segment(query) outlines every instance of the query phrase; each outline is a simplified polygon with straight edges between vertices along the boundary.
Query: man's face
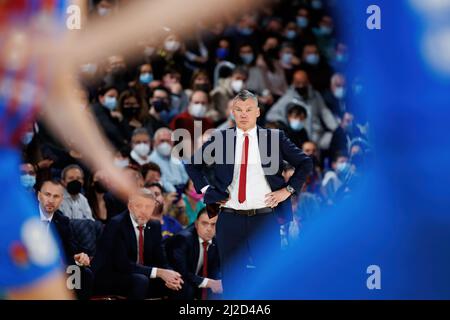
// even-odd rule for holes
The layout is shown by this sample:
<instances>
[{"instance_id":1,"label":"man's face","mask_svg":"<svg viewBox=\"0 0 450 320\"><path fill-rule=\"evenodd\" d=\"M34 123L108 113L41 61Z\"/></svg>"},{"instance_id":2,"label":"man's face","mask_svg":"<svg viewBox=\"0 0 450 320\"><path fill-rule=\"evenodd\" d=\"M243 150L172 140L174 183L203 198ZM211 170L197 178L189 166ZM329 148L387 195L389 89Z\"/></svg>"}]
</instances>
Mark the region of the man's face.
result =
<instances>
[{"instance_id":1,"label":"man's face","mask_svg":"<svg viewBox=\"0 0 450 320\"><path fill-rule=\"evenodd\" d=\"M256 103L253 99L248 99L245 101L238 100L235 104L233 108L233 115L234 115L237 127L245 131L251 129L256 126L256 121L260 114L260 110Z\"/></svg>"},{"instance_id":2,"label":"man's face","mask_svg":"<svg viewBox=\"0 0 450 320\"><path fill-rule=\"evenodd\" d=\"M318 54L318 50L316 46L314 45L307 45L304 47L303 54L303 59L306 59L306 55L307 56L310 54Z\"/></svg>"},{"instance_id":3,"label":"man's face","mask_svg":"<svg viewBox=\"0 0 450 320\"><path fill-rule=\"evenodd\" d=\"M314 144L310 142L305 142L307 143L304 143L302 148L304 153L309 156L312 156L316 154L316 148L315 144Z\"/></svg>"},{"instance_id":4,"label":"man's face","mask_svg":"<svg viewBox=\"0 0 450 320\"><path fill-rule=\"evenodd\" d=\"M145 183L150 183L159 182L161 179L161 175L158 171L154 170L149 170L146 175L145 179Z\"/></svg>"},{"instance_id":5,"label":"man's face","mask_svg":"<svg viewBox=\"0 0 450 320\"><path fill-rule=\"evenodd\" d=\"M155 147L156 147L161 144L165 142L170 144L171 146L173 143L171 139L171 132L169 131L161 131L163 132L159 132L157 137L155 139Z\"/></svg>"},{"instance_id":6,"label":"man's face","mask_svg":"<svg viewBox=\"0 0 450 320\"><path fill-rule=\"evenodd\" d=\"M75 168L67 170L63 181L62 182L65 187L67 187L67 184L71 182L71 181L78 180L83 186L84 182L84 179L83 174L79 169Z\"/></svg>"},{"instance_id":7,"label":"man's face","mask_svg":"<svg viewBox=\"0 0 450 320\"><path fill-rule=\"evenodd\" d=\"M110 56L109 58L108 56L108 61L107 72L110 73L114 73L119 72L125 70L126 66L124 59L122 56Z\"/></svg>"},{"instance_id":8,"label":"man's face","mask_svg":"<svg viewBox=\"0 0 450 320\"><path fill-rule=\"evenodd\" d=\"M201 104L205 106L208 104L208 98L206 93L202 91L198 91L194 92L191 98L191 104Z\"/></svg>"},{"instance_id":9,"label":"man's face","mask_svg":"<svg viewBox=\"0 0 450 320\"><path fill-rule=\"evenodd\" d=\"M131 142L131 147L133 148L137 145L141 143L142 143L146 144L150 146L150 142L151 143L149 135L143 133L141 134L137 134L132 137Z\"/></svg>"},{"instance_id":10,"label":"man's face","mask_svg":"<svg viewBox=\"0 0 450 320\"><path fill-rule=\"evenodd\" d=\"M45 182L38 193L38 199L41 206L48 214L52 215L60 206L63 200L63 190L62 186L58 185L49 182Z\"/></svg>"},{"instance_id":11,"label":"man's face","mask_svg":"<svg viewBox=\"0 0 450 320\"><path fill-rule=\"evenodd\" d=\"M149 188L150 192L151 190L155 196L157 201L161 204L163 204L164 200L163 194L160 188L156 186L153 186Z\"/></svg>"},{"instance_id":12,"label":"man's face","mask_svg":"<svg viewBox=\"0 0 450 320\"><path fill-rule=\"evenodd\" d=\"M335 81L331 83L331 88L333 92L337 87L345 87L345 78L341 77L343 76L340 76L336 77Z\"/></svg>"},{"instance_id":13,"label":"man's face","mask_svg":"<svg viewBox=\"0 0 450 320\"><path fill-rule=\"evenodd\" d=\"M302 71L297 71L293 76L293 85L297 88L302 88L308 86L309 82L308 76L306 72Z\"/></svg>"},{"instance_id":14,"label":"man's face","mask_svg":"<svg viewBox=\"0 0 450 320\"><path fill-rule=\"evenodd\" d=\"M350 113L345 113L342 120L341 125L342 128L345 129L346 129L352 126L353 122L353 115L349 114Z\"/></svg>"},{"instance_id":15,"label":"man's face","mask_svg":"<svg viewBox=\"0 0 450 320\"><path fill-rule=\"evenodd\" d=\"M202 240L207 241L211 240L215 235L216 229L216 224L218 216L212 217L214 218L209 219L208 214L205 213L200 216L195 222L195 227L199 236Z\"/></svg>"},{"instance_id":16,"label":"man's face","mask_svg":"<svg viewBox=\"0 0 450 320\"><path fill-rule=\"evenodd\" d=\"M128 208L135 221L140 225L143 225L147 223L151 217L155 208L156 204L155 200L138 195L132 196L128 203Z\"/></svg>"}]
</instances>

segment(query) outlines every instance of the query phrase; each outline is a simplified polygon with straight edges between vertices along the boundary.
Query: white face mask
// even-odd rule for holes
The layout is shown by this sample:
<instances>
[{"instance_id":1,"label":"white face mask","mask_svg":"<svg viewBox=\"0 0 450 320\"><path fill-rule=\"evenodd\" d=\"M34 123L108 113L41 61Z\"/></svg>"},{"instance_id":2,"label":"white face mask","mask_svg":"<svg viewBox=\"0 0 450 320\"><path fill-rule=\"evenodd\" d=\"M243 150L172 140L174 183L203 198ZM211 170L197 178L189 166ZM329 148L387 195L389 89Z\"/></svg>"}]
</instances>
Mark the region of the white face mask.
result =
<instances>
[{"instance_id":1,"label":"white face mask","mask_svg":"<svg viewBox=\"0 0 450 320\"><path fill-rule=\"evenodd\" d=\"M164 45L166 50L172 52L173 52L177 51L180 47L180 43L178 41L174 40L167 40Z\"/></svg>"},{"instance_id":2,"label":"white face mask","mask_svg":"<svg viewBox=\"0 0 450 320\"><path fill-rule=\"evenodd\" d=\"M341 99L345 97L345 88L341 86L337 86L339 87L336 87L334 91L334 95L337 99Z\"/></svg>"},{"instance_id":3,"label":"white face mask","mask_svg":"<svg viewBox=\"0 0 450 320\"><path fill-rule=\"evenodd\" d=\"M233 80L231 83L231 87L234 92L236 93L240 92L243 88L244 84L243 80Z\"/></svg>"},{"instance_id":4,"label":"white face mask","mask_svg":"<svg viewBox=\"0 0 450 320\"><path fill-rule=\"evenodd\" d=\"M205 116L206 112L206 106L202 104L190 104L188 110L191 115L196 118L202 118Z\"/></svg>"},{"instance_id":5,"label":"white face mask","mask_svg":"<svg viewBox=\"0 0 450 320\"><path fill-rule=\"evenodd\" d=\"M166 142L164 142L160 144L156 147L157 152L161 154L161 155L166 157L170 156L172 150L172 146L168 143Z\"/></svg>"},{"instance_id":6,"label":"white face mask","mask_svg":"<svg viewBox=\"0 0 450 320\"><path fill-rule=\"evenodd\" d=\"M100 7L99 9L98 7L98 12L99 16L107 16L111 13L111 9L102 7Z\"/></svg>"},{"instance_id":7,"label":"white face mask","mask_svg":"<svg viewBox=\"0 0 450 320\"><path fill-rule=\"evenodd\" d=\"M140 143L136 145L135 145L133 149L139 156L144 157L148 155L150 151L150 147L148 144L144 143Z\"/></svg>"},{"instance_id":8,"label":"white face mask","mask_svg":"<svg viewBox=\"0 0 450 320\"><path fill-rule=\"evenodd\" d=\"M129 160L127 159L115 159L114 161L114 165L119 168L124 168L128 167L129 163Z\"/></svg>"}]
</instances>

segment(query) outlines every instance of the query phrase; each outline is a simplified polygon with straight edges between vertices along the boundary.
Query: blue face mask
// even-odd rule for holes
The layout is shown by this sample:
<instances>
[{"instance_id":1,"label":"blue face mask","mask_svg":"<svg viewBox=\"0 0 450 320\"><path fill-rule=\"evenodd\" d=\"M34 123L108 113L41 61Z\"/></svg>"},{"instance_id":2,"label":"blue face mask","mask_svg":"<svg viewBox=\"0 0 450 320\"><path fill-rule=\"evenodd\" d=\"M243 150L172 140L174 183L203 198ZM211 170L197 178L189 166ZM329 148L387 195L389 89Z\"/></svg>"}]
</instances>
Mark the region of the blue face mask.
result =
<instances>
[{"instance_id":1,"label":"blue face mask","mask_svg":"<svg viewBox=\"0 0 450 320\"><path fill-rule=\"evenodd\" d=\"M317 65L319 63L319 59L320 59L318 54L308 54L305 59L306 63L313 65Z\"/></svg>"},{"instance_id":2,"label":"blue face mask","mask_svg":"<svg viewBox=\"0 0 450 320\"><path fill-rule=\"evenodd\" d=\"M308 26L309 21L308 18L302 16L299 16L297 17L296 18L297 25L301 28L304 28Z\"/></svg>"},{"instance_id":3,"label":"blue face mask","mask_svg":"<svg viewBox=\"0 0 450 320\"><path fill-rule=\"evenodd\" d=\"M34 132L26 132L22 138L22 142L24 145L28 145L32 140L34 136Z\"/></svg>"},{"instance_id":4,"label":"blue face mask","mask_svg":"<svg viewBox=\"0 0 450 320\"><path fill-rule=\"evenodd\" d=\"M26 175L21 175L20 179L21 181L22 187L23 185L26 189L30 189L33 188L36 183L36 177L28 174L24 174Z\"/></svg>"},{"instance_id":5,"label":"blue face mask","mask_svg":"<svg viewBox=\"0 0 450 320\"><path fill-rule=\"evenodd\" d=\"M254 57L253 53L247 53L245 54L241 54L240 57L244 63L248 65L249 64L253 61Z\"/></svg>"},{"instance_id":6,"label":"blue face mask","mask_svg":"<svg viewBox=\"0 0 450 320\"><path fill-rule=\"evenodd\" d=\"M334 93L334 95L337 99L341 99L344 98L345 94L345 88L341 86L342 87L336 87L333 93Z\"/></svg>"},{"instance_id":7,"label":"blue face mask","mask_svg":"<svg viewBox=\"0 0 450 320\"><path fill-rule=\"evenodd\" d=\"M304 124L301 120L297 119L292 119L288 121L290 122L289 123L290 127L293 131L297 131L297 132L303 129L304 128Z\"/></svg>"},{"instance_id":8,"label":"blue face mask","mask_svg":"<svg viewBox=\"0 0 450 320\"><path fill-rule=\"evenodd\" d=\"M321 26L319 29L319 33L323 35L330 35L332 33L333 29L327 26Z\"/></svg>"},{"instance_id":9,"label":"blue face mask","mask_svg":"<svg viewBox=\"0 0 450 320\"><path fill-rule=\"evenodd\" d=\"M226 59L229 55L229 50L226 48L218 48L216 51L216 56L217 58L222 60Z\"/></svg>"},{"instance_id":10,"label":"blue face mask","mask_svg":"<svg viewBox=\"0 0 450 320\"><path fill-rule=\"evenodd\" d=\"M117 104L117 99L114 97L105 96L104 98L104 102L103 104L107 109L111 110L111 111L115 109Z\"/></svg>"},{"instance_id":11,"label":"blue face mask","mask_svg":"<svg viewBox=\"0 0 450 320\"><path fill-rule=\"evenodd\" d=\"M283 53L281 57L282 62L287 65L290 65L292 61L293 55L292 53Z\"/></svg>"},{"instance_id":12,"label":"blue face mask","mask_svg":"<svg viewBox=\"0 0 450 320\"><path fill-rule=\"evenodd\" d=\"M253 29L247 27L245 28L240 28L239 31L242 35L248 36L252 34L253 33Z\"/></svg>"},{"instance_id":13,"label":"blue face mask","mask_svg":"<svg viewBox=\"0 0 450 320\"><path fill-rule=\"evenodd\" d=\"M341 162L343 163L338 163L336 167L337 174L341 177L344 177L349 173L350 169L350 164L347 162Z\"/></svg>"},{"instance_id":14,"label":"blue face mask","mask_svg":"<svg viewBox=\"0 0 450 320\"><path fill-rule=\"evenodd\" d=\"M140 82L144 84L147 84L153 81L153 74L151 73L142 73L139 78Z\"/></svg>"},{"instance_id":15,"label":"blue face mask","mask_svg":"<svg viewBox=\"0 0 450 320\"><path fill-rule=\"evenodd\" d=\"M340 53L336 54L335 58L336 62L341 63L346 62L348 59L346 54L345 54Z\"/></svg>"},{"instance_id":16,"label":"blue face mask","mask_svg":"<svg viewBox=\"0 0 450 320\"><path fill-rule=\"evenodd\" d=\"M322 2L319 0L313 0L311 3L311 7L316 10L318 10L322 8Z\"/></svg>"},{"instance_id":17,"label":"blue face mask","mask_svg":"<svg viewBox=\"0 0 450 320\"><path fill-rule=\"evenodd\" d=\"M288 30L286 33L286 38L290 40L294 39L295 38L297 34L295 30Z\"/></svg>"}]
</instances>

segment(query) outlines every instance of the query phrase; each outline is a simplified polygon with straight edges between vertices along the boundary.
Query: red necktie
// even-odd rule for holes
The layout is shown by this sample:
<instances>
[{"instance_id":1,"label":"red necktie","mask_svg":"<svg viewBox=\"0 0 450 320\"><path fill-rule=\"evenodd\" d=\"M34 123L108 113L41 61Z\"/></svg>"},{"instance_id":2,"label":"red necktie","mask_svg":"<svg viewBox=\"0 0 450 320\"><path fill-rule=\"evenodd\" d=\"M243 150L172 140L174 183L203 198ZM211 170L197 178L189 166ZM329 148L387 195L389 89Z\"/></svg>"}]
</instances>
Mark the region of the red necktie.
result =
<instances>
[{"instance_id":1,"label":"red necktie","mask_svg":"<svg viewBox=\"0 0 450 320\"><path fill-rule=\"evenodd\" d=\"M207 251L208 243L207 241L203 241L202 243L203 247L203 264L202 273L202 277L207 278L208 273L207 270L208 258ZM202 300L206 300L207 298L207 288L203 288L202 291Z\"/></svg>"},{"instance_id":2,"label":"red necktie","mask_svg":"<svg viewBox=\"0 0 450 320\"><path fill-rule=\"evenodd\" d=\"M142 265L144 265L144 245L143 228L145 227L141 226L138 226L139 234L139 240L138 238L139 244L139 252L138 263Z\"/></svg>"},{"instance_id":3,"label":"red necktie","mask_svg":"<svg viewBox=\"0 0 450 320\"><path fill-rule=\"evenodd\" d=\"M239 203L243 203L246 199L246 185L247 169L248 155L249 143L249 139L248 134L244 134L244 140L242 153L242 157L240 169L239 184L238 195L238 199Z\"/></svg>"}]
</instances>

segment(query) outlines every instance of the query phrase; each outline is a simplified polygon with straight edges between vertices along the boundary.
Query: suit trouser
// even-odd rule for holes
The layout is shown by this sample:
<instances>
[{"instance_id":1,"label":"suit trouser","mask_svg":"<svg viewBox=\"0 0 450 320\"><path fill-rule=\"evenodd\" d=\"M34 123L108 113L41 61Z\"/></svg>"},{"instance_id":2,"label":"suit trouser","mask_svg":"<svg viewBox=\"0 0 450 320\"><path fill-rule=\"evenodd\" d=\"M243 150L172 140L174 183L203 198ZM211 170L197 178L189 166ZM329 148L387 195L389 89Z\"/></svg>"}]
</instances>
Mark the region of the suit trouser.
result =
<instances>
[{"instance_id":1,"label":"suit trouser","mask_svg":"<svg viewBox=\"0 0 450 320\"><path fill-rule=\"evenodd\" d=\"M251 290L258 281L265 281L257 275L261 270L266 267L273 257L277 257L280 250L280 228L274 213L263 214L251 216L240 215L236 213L220 212L219 215L216 228L216 235L219 253L224 293L223 298L252 299Z\"/></svg>"}]
</instances>

